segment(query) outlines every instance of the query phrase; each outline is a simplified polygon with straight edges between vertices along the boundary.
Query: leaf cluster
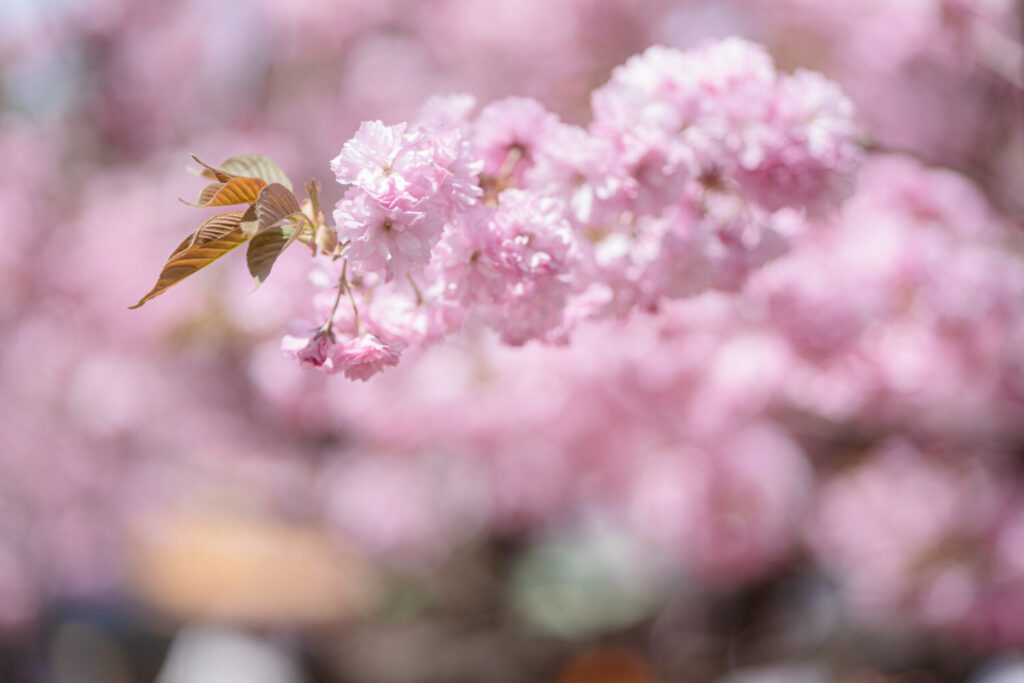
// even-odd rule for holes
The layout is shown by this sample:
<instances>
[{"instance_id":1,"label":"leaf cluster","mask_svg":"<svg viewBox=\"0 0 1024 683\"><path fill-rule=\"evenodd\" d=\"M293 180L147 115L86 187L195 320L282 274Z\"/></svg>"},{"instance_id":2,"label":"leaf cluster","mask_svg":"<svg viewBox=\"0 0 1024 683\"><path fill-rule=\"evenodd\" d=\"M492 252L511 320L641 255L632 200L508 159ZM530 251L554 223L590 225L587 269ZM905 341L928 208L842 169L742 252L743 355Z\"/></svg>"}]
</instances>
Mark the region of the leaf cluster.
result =
<instances>
[{"instance_id":1,"label":"leaf cluster","mask_svg":"<svg viewBox=\"0 0 1024 683\"><path fill-rule=\"evenodd\" d=\"M308 187L313 202L306 201L311 210L307 216L294 193L291 181L275 162L259 154L245 154L231 157L216 167L209 166L193 155L194 160L202 166L200 175L212 181L204 187L193 207L212 207L248 205L245 210L233 210L218 214L204 222L181 242L166 261L154 287L131 308L136 308L248 241L247 265L257 287L267 279L277 258L308 228L310 235L315 236L322 219L316 203L317 185L311 183Z\"/></svg>"}]
</instances>

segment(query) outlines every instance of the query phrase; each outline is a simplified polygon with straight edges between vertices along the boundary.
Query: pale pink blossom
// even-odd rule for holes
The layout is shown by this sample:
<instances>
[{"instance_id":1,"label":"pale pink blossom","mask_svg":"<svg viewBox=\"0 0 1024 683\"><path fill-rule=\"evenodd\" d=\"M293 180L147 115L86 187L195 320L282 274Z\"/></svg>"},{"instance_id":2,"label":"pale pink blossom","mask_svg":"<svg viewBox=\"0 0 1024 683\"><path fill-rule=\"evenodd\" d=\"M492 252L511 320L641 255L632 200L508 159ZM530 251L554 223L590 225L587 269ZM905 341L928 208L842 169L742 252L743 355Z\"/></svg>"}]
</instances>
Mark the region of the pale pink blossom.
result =
<instances>
[{"instance_id":1,"label":"pale pink blossom","mask_svg":"<svg viewBox=\"0 0 1024 683\"><path fill-rule=\"evenodd\" d=\"M833 85L821 77L801 71L790 77L777 73L768 54L758 46L733 37L686 53L655 46L616 69L610 82L592 95L595 118L592 128L595 135L612 140L621 151L637 185L638 196L672 199L659 187L660 177L684 175L717 185L738 183L750 199L772 210L785 206L820 206L849 192L851 179L861 159L853 140L852 106Z\"/></svg>"},{"instance_id":2,"label":"pale pink blossom","mask_svg":"<svg viewBox=\"0 0 1024 683\"><path fill-rule=\"evenodd\" d=\"M593 227L601 228L615 220L617 214L627 208L627 192L631 186L624 172L624 166L615 153L613 145L607 140L591 136L585 129L560 123L554 130L548 143L537 150L535 166L527 171L526 180L528 186L548 195L564 197L568 208L568 215L578 229Z\"/></svg>"},{"instance_id":3,"label":"pale pink blossom","mask_svg":"<svg viewBox=\"0 0 1024 683\"><path fill-rule=\"evenodd\" d=\"M290 341L285 343L285 350L294 353L295 358L305 367L318 367L323 366L327 359L330 350L333 343L333 339L331 334L321 329L316 332L301 349L291 351L293 345Z\"/></svg>"},{"instance_id":4,"label":"pale pink blossom","mask_svg":"<svg viewBox=\"0 0 1024 683\"><path fill-rule=\"evenodd\" d=\"M397 365L403 348L401 344L384 342L372 335L364 334L348 341L337 344L329 351L333 372L342 372L349 379L357 379L365 381L385 368Z\"/></svg>"},{"instance_id":5,"label":"pale pink blossom","mask_svg":"<svg viewBox=\"0 0 1024 683\"><path fill-rule=\"evenodd\" d=\"M390 206L400 201L407 206L433 194L440 179L429 151L425 149L420 136L406 133L406 124L402 123L392 126L386 126L379 121L363 122L353 138L346 142L338 156L332 160L331 167L339 183L359 188L383 204Z\"/></svg>"},{"instance_id":6,"label":"pale pink blossom","mask_svg":"<svg viewBox=\"0 0 1024 683\"><path fill-rule=\"evenodd\" d=\"M476 152L483 161L483 173L493 178L511 177L517 187L523 187L524 173L536 163L536 157L540 148L547 144L555 133L559 122L557 115L548 111L536 100L525 98L507 98L487 105L481 111L475 123L473 142Z\"/></svg>"},{"instance_id":7,"label":"pale pink blossom","mask_svg":"<svg viewBox=\"0 0 1024 683\"><path fill-rule=\"evenodd\" d=\"M471 142L468 138L468 117L476 103L471 95L449 95L432 97L421 108L415 122L419 130L428 140L434 155L434 163L449 172L438 191L439 199L447 208L446 219L452 220L478 202L483 192L480 186L479 176L483 168L483 161L473 153Z\"/></svg>"},{"instance_id":8,"label":"pale pink blossom","mask_svg":"<svg viewBox=\"0 0 1024 683\"><path fill-rule=\"evenodd\" d=\"M439 241L444 224L442 218L435 213L411 208L388 207L371 196L357 193L338 202L334 216L340 240L349 242L344 252L346 259L357 272L383 274L386 280L403 277L428 263L431 257L431 248Z\"/></svg>"},{"instance_id":9,"label":"pale pink blossom","mask_svg":"<svg viewBox=\"0 0 1024 683\"><path fill-rule=\"evenodd\" d=\"M757 273L748 292L768 313L768 321L802 360L784 391L788 401L811 413L823 410L833 419L881 423L930 434L1000 433L1019 434L1021 348L1018 343L1024 321L1015 302L1024 296L1024 260L1005 247L1014 239L1014 231L986 208L978 191L963 178L945 171L928 169L904 157L877 157L866 165L860 179L861 191L847 202L840 217L804 234L790 254Z\"/></svg>"},{"instance_id":10,"label":"pale pink blossom","mask_svg":"<svg viewBox=\"0 0 1024 683\"><path fill-rule=\"evenodd\" d=\"M485 259L502 280L504 286L498 298L484 312L485 319L498 330L507 343L519 345L553 330L560 324L568 293L574 254L573 236L564 213L564 205L556 199L540 197L518 190L508 190L501 194L501 202L488 227L491 238L476 258Z\"/></svg>"}]
</instances>

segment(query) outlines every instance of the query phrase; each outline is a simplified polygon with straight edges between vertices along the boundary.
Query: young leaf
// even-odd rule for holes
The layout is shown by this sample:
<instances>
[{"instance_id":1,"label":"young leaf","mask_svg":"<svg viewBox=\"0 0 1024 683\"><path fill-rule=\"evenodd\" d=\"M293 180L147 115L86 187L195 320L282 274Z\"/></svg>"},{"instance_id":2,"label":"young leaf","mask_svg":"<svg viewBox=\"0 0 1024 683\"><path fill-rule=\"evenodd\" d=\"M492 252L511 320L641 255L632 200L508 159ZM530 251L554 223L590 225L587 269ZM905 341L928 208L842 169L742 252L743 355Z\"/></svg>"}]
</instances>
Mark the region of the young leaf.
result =
<instances>
[{"instance_id":1,"label":"young leaf","mask_svg":"<svg viewBox=\"0 0 1024 683\"><path fill-rule=\"evenodd\" d=\"M246 241L248 238L238 226L246 212L238 211L231 211L214 216L204 223L178 246L165 264L155 286L137 303L129 308L137 308L187 277L191 275Z\"/></svg>"},{"instance_id":2,"label":"young leaf","mask_svg":"<svg viewBox=\"0 0 1024 683\"><path fill-rule=\"evenodd\" d=\"M200 207L213 206L225 206L256 202L260 192L267 184L264 180L254 177L236 177L224 182L217 182L207 185L201 193L195 205Z\"/></svg>"},{"instance_id":3,"label":"young leaf","mask_svg":"<svg viewBox=\"0 0 1024 683\"><path fill-rule=\"evenodd\" d=\"M169 260L188 248L198 245L202 245L220 238L230 231L229 227L237 227L236 223L254 218L256 214L252 206L243 213L238 211L219 214L206 221L196 230L183 240L173 252ZM236 221L234 214L241 213L241 218Z\"/></svg>"},{"instance_id":4,"label":"young leaf","mask_svg":"<svg viewBox=\"0 0 1024 683\"><path fill-rule=\"evenodd\" d=\"M201 165L205 169L198 173L204 177L224 183L236 176L218 169L210 166L194 155L191 155L192 159ZM195 171L195 170L196 169L189 169Z\"/></svg>"},{"instance_id":5,"label":"young leaf","mask_svg":"<svg viewBox=\"0 0 1024 683\"><path fill-rule=\"evenodd\" d=\"M253 177L263 179L267 184L280 183L292 192L293 188L291 181L279 166L269 158L258 154L244 154L231 157L224 161L217 169L213 169L203 164L206 169L202 175L217 180L217 173L238 177Z\"/></svg>"},{"instance_id":6,"label":"young leaf","mask_svg":"<svg viewBox=\"0 0 1024 683\"><path fill-rule=\"evenodd\" d=\"M294 240L299 231L298 227L292 224L286 224L270 228L259 233L250 241L247 251L247 260L249 271L258 286L267 279L277 258Z\"/></svg>"},{"instance_id":7,"label":"young leaf","mask_svg":"<svg viewBox=\"0 0 1024 683\"><path fill-rule=\"evenodd\" d=\"M268 228L290 216L302 210L297 199L291 191L279 183L271 183L261 190L254 206L257 220L243 220L241 227L243 231L250 235L254 235Z\"/></svg>"}]
</instances>

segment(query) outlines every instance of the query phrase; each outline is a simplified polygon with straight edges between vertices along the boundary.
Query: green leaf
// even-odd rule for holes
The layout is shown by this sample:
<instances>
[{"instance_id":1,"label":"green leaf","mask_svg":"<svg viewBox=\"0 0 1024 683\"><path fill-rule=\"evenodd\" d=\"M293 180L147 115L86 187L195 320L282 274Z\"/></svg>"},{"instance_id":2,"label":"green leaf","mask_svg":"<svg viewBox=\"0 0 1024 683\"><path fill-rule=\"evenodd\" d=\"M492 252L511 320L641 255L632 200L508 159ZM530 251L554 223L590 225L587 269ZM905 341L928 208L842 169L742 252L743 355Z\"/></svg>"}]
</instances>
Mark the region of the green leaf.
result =
<instances>
[{"instance_id":1,"label":"green leaf","mask_svg":"<svg viewBox=\"0 0 1024 683\"><path fill-rule=\"evenodd\" d=\"M243 243L249 239L238 226L247 212L231 211L214 216L205 222L176 248L165 264L155 286L137 303L129 308L137 308Z\"/></svg>"},{"instance_id":2,"label":"green leaf","mask_svg":"<svg viewBox=\"0 0 1024 683\"><path fill-rule=\"evenodd\" d=\"M195 160L205 167L204 176L214 179L218 179L217 174L226 174L236 177L255 177L263 180L268 184L279 183L285 186L289 191L293 191L293 186L289 178L277 164L267 157L257 154L243 154L228 158L215 169L207 166L197 159Z\"/></svg>"},{"instance_id":3,"label":"green leaf","mask_svg":"<svg viewBox=\"0 0 1024 683\"><path fill-rule=\"evenodd\" d=\"M262 189L254 205L256 220L247 219L242 221L241 229L249 235L255 235L282 221L290 216L300 212L301 208L297 199L291 190L278 183L271 183Z\"/></svg>"},{"instance_id":4,"label":"green leaf","mask_svg":"<svg viewBox=\"0 0 1024 683\"><path fill-rule=\"evenodd\" d=\"M254 177L236 177L224 182L215 182L206 186L201 193L195 205L200 207L213 206L226 206L247 203L255 203L261 191L267 184L264 180Z\"/></svg>"},{"instance_id":5,"label":"green leaf","mask_svg":"<svg viewBox=\"0 0 1024 683\"><path fill-rule=\"evenodd\" d=\"M270 228L259 233L250 241L247 251L247 261L249 270L258 288L267 278L278 257L294 240L299 231L298 227L292 224L286 224Z\"/></svg>"}]
</instances>

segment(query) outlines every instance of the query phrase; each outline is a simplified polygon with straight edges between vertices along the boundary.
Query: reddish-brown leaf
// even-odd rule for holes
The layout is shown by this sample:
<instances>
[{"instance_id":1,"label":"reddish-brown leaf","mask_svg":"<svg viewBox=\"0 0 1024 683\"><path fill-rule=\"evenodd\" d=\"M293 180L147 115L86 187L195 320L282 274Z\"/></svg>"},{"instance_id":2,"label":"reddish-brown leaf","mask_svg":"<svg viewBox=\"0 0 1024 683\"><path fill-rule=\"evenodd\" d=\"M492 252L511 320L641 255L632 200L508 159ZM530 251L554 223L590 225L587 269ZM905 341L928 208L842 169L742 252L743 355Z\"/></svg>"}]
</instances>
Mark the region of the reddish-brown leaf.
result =
<instances>
[{"instance_id":1,"label":"reddish-brown leaf","mask_svg":"<svg viewBox=\"0 0 1024 683\"><path fill-rule=\"evenodd\" d=\"M293 241L299 230L295 225L286 224L267 229L259 233L250 241L247 251L247 262L250 273L254 279L257 287L267 279L277 258Z\"/></svg>"},{"instance_id":2,"label":"reddish-brown leaf","mask_svg":"<svg viewBox=\"0 0 1024 683\"><path fill-rule=\"evenodd\" d=\"M240 228L239 224L247 212L232 211L217 215L209 219L183 241L174 251L164 266L156 284L139 302L129 308L134 309L140 306L245 242L248 238Z\"/></svg>"},{"instance_id":3,"label":"reddish-brown leaf","mask_svg":"<svg viewBox=\"0 0 1024 683\"><path fill-rule=\"evenodd\" d=\"M219 214L206 221L196 230L183 240L173 252L171 258L188 248L197 245L202 245L222 237L233 229L238 227L241 222L255 218L255 211L252 206L244 212L234 211ZM240 219L236 216L240 214Z\"/></svg>"},{"instance_id":4,"label":"reddish-brown leaf","mask_svg":"<svg viewBox=\"0 0 1024 683\"><path fill-rule=\"evenodd\" d=\"M266 185L264 180L253 177L236 177L224 182L211 183L205 187L195 205L200 206L228 206L246 203L253 204L257 199L261 191Z\"/></svg>"},{"instance_id":5,"label":"reddish-brown leaf","mask_svg":"<svg viewBox=\"0 0 1024 683\"><path fill-rule=\"evenodd\" d=\"M256 216L256 221L245 220L240 227L248 234L253 235L267 229L288 217L301 211L301 208L297 199L291 191L279 183L271 183L262 189L254 205Z\"/></svg>"},{"instance_id":6,"label":"reddish-brown leaf","mask_svg":"<svg viewBox=\"0 0 1024 683\"><path fill-rule=\"evenodd\" d=\"M224 187L225 183L223 182L213 182L215 183L208 184L202 191L196 203L199 206L207 206L216 193Z\"/></svg>"},{"instance_id":7,"label":"reddish-brown leaf","mask_svg":"<svg viewBox=\"0 0 1024 683\"><path fill-rule=\"evenodd\" d=\"M279 166L269 158L258 154L243 154L228 158L216 168L212 168L194 157L198 163L204 166L203 176L224 182L221 177L253 177L263 179L267 184L280 183L290 190L294 190L291 181Z\"/></svg>"},{"instance_id":8,"label":"reddish-brown leaf","mask_svg":"<svg viewBox=\"0 0 1024 683\"><path fill-rule=\"evenodd\" d=\"M222 183L226 182L232 178L237 176L210 166L194 155L191 155L192 159L201 165L205 169L199 173L203 176Z\"/></svg>"}]
</instances>

